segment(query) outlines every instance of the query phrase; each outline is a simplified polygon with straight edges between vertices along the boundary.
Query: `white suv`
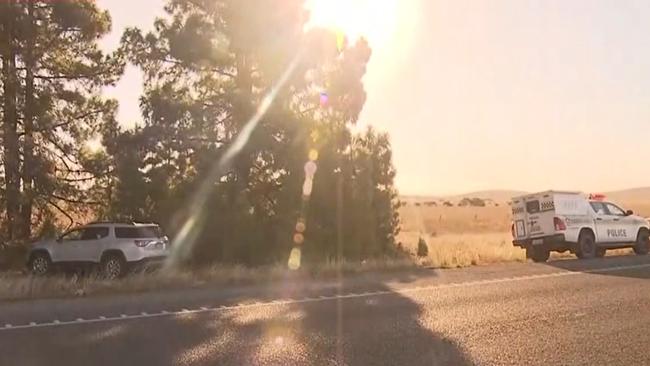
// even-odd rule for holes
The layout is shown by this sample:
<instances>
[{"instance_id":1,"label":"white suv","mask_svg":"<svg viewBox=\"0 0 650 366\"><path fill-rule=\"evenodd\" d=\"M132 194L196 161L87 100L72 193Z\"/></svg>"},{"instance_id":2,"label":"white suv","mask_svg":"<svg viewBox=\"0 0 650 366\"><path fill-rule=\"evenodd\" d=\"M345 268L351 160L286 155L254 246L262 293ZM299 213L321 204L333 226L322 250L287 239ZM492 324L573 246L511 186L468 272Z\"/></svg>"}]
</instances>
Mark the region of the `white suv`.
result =
<instances>
[{"instance_id":1,"label":"white suv","mask_svg":"<svg viewBox=\"0 0 650 366\"><path fill-rule=\"evenodd\" d=\"M165 260L169 252L169 240L163 235L159 226L155 224L129 224L110 222L96 222L68 231L56 239L44 240L37 242L33 245L29 254L28 265L33 274L40 275L46 274L56 267L73 267L98 266L106 278L116 278L125 274L133 265Z\"/></svg>"}]
</instances>

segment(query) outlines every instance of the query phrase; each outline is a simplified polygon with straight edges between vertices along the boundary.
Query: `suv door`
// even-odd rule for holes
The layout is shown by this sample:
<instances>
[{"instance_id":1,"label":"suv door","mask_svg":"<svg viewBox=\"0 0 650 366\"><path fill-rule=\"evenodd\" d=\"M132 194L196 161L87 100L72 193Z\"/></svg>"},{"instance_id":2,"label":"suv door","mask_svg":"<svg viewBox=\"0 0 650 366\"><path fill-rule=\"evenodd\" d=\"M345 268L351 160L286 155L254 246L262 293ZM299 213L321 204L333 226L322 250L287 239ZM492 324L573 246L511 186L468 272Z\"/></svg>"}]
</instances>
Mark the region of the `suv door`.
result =
<instances>
[{"instance_id":1,"label":"suv door","mask_svg":"<svg viewBox=\"0 0 650 366\"><path fill-rule=\"evenodd\" d=\"M614 235L618 242L634 242L636 239L636 221L633 216L628 216L624 210L612 203L606 202L604 204L614 223L611 228L616 231L611 231L610 234Z\"/></svg>"},{"instance_id":2,"label":"suv door","mask_svg":"<svg viewBox=\"0 0 650 366\"><path fill-rule=\"evenodd\" d=\"M594 218L594 224L596 232L596 242L601 243L614 242L610 232L607 230L611 230L615 225L614 217L610 216L603 202L593 202L593 201L589 203L595 213Z\"/></svg>"},{"instance_id":3,"label":"suv door","mask_svg":"<svg viewBox=\"0 0 650 366\"><path fill-rule=\"evenodd\" d=\"M108 240L109 232L109 228L100 226L92 226L86 228L78 245L76 256L78 261L87 262L98 262L103 248L103 244Z\"/></svg>"},{"instance_id":4,"label":"suv door","mask_svg":"<svg viewBox=\"0 0 650 366\"><path fill-rule=\"evenodd\" d=\"M53 252L52 259L55 262L74 262L80 260L79 250L83 246L84 238L88 235L84 233L88 228L77 228L69 231L62 235L57 242L56 248Z\"/></svg>"}]
</instances>

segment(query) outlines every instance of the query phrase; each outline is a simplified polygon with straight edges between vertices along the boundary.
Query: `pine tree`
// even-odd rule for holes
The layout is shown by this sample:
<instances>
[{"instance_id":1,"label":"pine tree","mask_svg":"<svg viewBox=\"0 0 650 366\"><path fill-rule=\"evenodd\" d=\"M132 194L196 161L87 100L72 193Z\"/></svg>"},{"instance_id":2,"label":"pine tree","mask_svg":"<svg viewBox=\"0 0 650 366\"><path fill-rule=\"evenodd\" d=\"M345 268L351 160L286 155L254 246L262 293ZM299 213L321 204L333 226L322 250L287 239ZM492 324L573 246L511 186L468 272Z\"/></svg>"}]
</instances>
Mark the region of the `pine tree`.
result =
<instances>
[{"instance_id":1,"label":"pine tree","mask_svg":"<svg viewBox=\"0 0 650 366\"><path fill-rule=\"evenodd\" d=\"M101 88L115 82L122 72L124 64L119 54L105 55L98 49L97 40L109 31L111 22L109 14L100 10L91 0L40 1L36 0L8 0L0 3L0 55L2 59L1 94L3 110L1 116L3 128L2 146L3 163L2 167L7 240L22 240L31 236L34 215L53 210L70 218L68 211L93 203L93 186L96 179L106 174L105 157L87 148L86 142L98 134L103 125L114 120L116 102L101 98Z\"/></svg>"},{"instance_id":2,"label":"pine tree","mask_svg":"<svg viewBox=\"0 0 650 366\"><path fill-rule=\"evenodd\" d=\"M142 163L135 169L114 150L111 154L112 168L118 173L124 164L140 172L146 184L147 214L160 219L172 236L188 218L197 217L186 205L211 168L233 142L287 69L293 70L285 85L275 94L273 102L227 171L213 185L210 194L203 198L207 210L201 213L205 225L193 235L193 260L220 261L256 264L286 259L293 242L294 229L297 221L306 223L304 259L317 260L342 256L357 258L382 254L395 231L393 172L387 142L373 134L368 160L382 171L373 170L364 183L372 189L374 199L364 206L367 210L380 209L370 225L364 226L360 221L364 216L355 210L357 191L354 173L357 167L352 128L367 98L362 81L371 52L365 39L338 49L335 33L323 29L303 30L308 17L300 0L265 1L245 0L170 0L166 6L167 16L155 22L155 31L145 34L137 29L128 29L123 36L123 47L130 59L145 72L145 89L142 97L143 127L135 133L142 148ZM310 197L302 197L306 163L311 149L318 151L317 170ZM376 243L361 251L358 240L374 236ZM113 197L114 202L130 201L122 197ZM322 92L327 93L327 103L321 101ZM391 182L376 183L372 179L385 179ZM129 211L122 206L113 211ZM127 193L111 190L118 196Z\"/></svg>"}]
</instances>

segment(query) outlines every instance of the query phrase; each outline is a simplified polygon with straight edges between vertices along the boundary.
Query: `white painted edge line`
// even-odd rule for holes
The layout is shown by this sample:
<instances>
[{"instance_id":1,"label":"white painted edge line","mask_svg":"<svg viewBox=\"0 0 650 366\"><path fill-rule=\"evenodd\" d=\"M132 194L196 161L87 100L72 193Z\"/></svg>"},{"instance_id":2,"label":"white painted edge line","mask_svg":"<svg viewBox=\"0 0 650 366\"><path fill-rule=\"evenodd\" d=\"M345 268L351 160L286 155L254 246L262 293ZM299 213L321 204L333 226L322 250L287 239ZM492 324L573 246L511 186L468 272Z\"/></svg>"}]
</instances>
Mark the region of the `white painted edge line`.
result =
<instances>
[{"instance_id":1,"label":"white painted edge line","mask_svg":"<svg viewBox=\"0 0 650 366\"><path fill-rule=\"evenodd\" d=\"M8 323L0 327L0 332L5 331L32 328L54 327L59 326L120 321L168 316L214 312L218 312L241 309L319 302L342 299L358 298L396 294L411 293L452 288L464 287L539 279L545 278L569 276L594 273L610 272L634 269L650 268L650 264L642 264L638 265L620 266L580 271L566 271L511 277L442 284L421 287L417 286L410 288L387 290L371 291L359 293L352 293L327 296L323 295L316 297L307 297L300 299L279 299L247 304L239 304L230 306L224 305L211 308L203 307L192 310L184 308L178 311L170 311L162 310L156 313L143 312L131 315L123 314L114 317L100 316L91 319L77 318L71 321L54 320L50 322L42 323L31 322L23 325L17 325Z\"/></svg>"}]
</instances>

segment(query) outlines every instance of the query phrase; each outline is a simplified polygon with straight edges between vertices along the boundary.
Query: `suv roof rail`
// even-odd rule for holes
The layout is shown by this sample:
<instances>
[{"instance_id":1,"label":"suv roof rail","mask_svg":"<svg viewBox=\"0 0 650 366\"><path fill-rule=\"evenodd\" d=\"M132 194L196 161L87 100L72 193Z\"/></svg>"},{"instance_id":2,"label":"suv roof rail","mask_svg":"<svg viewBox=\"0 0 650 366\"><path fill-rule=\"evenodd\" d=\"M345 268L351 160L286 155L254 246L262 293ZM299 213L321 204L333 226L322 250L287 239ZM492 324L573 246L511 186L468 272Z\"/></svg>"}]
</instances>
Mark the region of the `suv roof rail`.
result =
<instances>
[{"instance_id":1,"label":"suv roof rail","mask_svg":"<svg viewBox=\"0 0 650 366\"><path fill-rule=\"evenodd\" d=\"M125 221L115 220L97 220L99 221L95 221L84 224L87 225L106 224L124 224L131 225L135 224L135 222L124 220Z\"/></svg>"},{"instance_id":2,"label":"suv roof rail","mask_svg":"<svg viewBox=\"0 0 650 366\"><path fill-rule=\"evenodd\" d=\"M158 225L157 223L153 222L141 222L126 220L97 220L99 221L95 221L84 224L82 226L94 225L103 224L112 224L131 225Z\"/></svg>"}]
</instances>

